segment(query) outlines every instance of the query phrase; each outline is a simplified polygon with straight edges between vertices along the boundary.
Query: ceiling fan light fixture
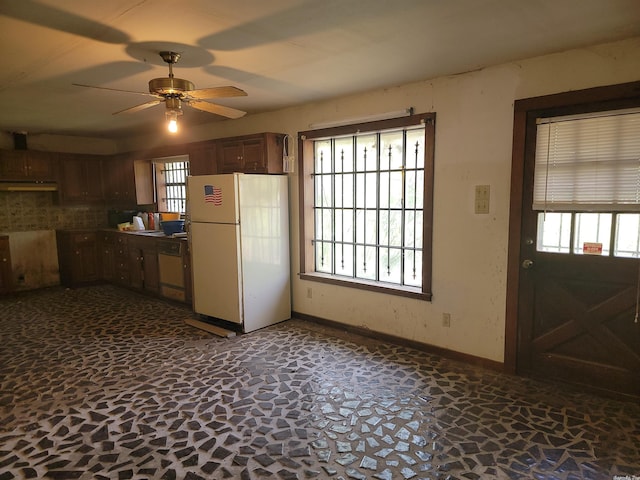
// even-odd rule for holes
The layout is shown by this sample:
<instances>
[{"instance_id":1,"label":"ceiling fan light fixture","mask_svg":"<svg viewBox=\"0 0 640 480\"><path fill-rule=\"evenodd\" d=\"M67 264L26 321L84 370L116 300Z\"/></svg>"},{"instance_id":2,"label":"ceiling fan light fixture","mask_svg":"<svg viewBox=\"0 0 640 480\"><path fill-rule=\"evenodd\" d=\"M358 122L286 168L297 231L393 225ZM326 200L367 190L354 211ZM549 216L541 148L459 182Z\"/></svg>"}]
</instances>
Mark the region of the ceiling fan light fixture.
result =
<instances>
[{"instance_id":1,"label":"ceiling fan light fixture","mask_svg":"<svg viewBox=\"0 0 640 480\"><path fill-rule=\"evenodd\" d=\"M167 120L167 127L170 133L177 133L178 129L178 121L177 123L178 116L182 116L183 112L181 108L180 99L178 98L167 98L166 102L166 107L165 116Z\"/></svg>"},{"instance_id":2,"label":"ceiling fan light fixture","mask_svg":"<svg viewBox=\"0 0 640 480\"><path fill-rule=\"evenodd\" d=\"M167 123L167 128L170 133L177 133L178 129L177 117L178 117L177 113L174 111L168 111L164 114L166 115Z\"/></svg>"}]
</instances>

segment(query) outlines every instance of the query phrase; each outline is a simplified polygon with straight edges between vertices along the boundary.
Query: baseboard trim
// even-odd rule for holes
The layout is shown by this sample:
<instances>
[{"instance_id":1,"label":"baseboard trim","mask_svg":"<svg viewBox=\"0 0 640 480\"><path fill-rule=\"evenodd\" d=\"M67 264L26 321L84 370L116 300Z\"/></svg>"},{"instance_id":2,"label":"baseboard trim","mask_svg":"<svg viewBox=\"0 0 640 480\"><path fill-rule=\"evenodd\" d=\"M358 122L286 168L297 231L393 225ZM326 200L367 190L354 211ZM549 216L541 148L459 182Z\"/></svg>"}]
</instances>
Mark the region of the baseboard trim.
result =
<instances>
[{"instance_id":1,"label":"baseboard trim","mask_svg":"<svg viewBox=\"0 0 640 480\"><path fill-rule=\"evenodd\" d=\"M505 367L504 363L440 347L433 345L375 331L360 327L346 324L303 313L292 311L292 317L330 327L347 331L348 332L381 341L411 348L436 355L453 360L458 361L496 371L505 372Z\"/></svg>"}]
</instances>

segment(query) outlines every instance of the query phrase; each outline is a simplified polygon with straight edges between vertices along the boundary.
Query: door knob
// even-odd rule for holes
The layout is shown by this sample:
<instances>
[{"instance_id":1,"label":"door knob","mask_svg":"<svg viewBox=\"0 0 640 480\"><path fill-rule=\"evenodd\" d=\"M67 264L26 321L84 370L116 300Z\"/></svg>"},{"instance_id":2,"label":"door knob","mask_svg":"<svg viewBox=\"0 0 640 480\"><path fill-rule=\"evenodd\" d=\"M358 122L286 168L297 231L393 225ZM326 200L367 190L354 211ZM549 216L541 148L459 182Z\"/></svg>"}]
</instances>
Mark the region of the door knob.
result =
<instances>
[{"instance_id":1,"label":"door knob","mask_svg":"<svg viewBox=\"0 0 640 480\"><path fill-rule=\"evenodd\" d=\"M525 259L522 263L522 267L525 269L529 269L533 266L534 262L533 261L529 259Z\"/></svg>"}]
</instances>

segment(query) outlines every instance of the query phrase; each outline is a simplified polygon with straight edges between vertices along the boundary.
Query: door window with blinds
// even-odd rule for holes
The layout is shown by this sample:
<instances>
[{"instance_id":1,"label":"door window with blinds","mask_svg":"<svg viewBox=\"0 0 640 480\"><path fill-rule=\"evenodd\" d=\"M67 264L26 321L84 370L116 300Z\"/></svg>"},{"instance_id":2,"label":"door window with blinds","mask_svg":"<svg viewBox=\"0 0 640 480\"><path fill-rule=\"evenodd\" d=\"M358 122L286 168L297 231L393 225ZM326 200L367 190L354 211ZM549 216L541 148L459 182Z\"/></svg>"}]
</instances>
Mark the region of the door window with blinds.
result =
<instances>
[{"instance_id":1,"label":"door window with blinds","mask_svg":"<svg viewBox=\"0 0 640 480\"><path fill-rule=\"evenodd\" d=\"M160 158L154 159L155 174L156 182L156 190L158 202L158 210L162 212L178 212L184 215L186 207L186 178L189 174L189 158L187 154L179 156Z\"/></svg>"},{"instance_id":2,"label":"door window with blinds","mask_svg":"<svg viewBox=\"0 0 640 480\"><path fill-rule=\"evenodd\" d=\"M602 112L585 115L568 116L539 119L537 127L533 209L538 211L537 251L582 255L595 255L625 257L640 257L640 113L637 109Z\"/></svg>"}]
</instances>

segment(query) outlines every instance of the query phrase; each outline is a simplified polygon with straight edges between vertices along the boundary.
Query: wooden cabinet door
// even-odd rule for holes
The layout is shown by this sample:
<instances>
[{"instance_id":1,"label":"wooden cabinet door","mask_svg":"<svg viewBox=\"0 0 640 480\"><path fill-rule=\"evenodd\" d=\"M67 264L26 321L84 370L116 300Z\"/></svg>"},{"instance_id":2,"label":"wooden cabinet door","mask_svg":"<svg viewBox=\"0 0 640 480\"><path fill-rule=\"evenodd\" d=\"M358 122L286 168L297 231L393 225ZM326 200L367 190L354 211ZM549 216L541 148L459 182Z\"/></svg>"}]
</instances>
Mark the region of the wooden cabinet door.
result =
<instances>
[{"instance_id":1,"label":"wooden cabinet door","mask_svg":"<svg viewBox=\"0 0 640 480\"><path fill-rule=\"evenodd\" d=\"M137 205L150 205L156 203L155 193L153 165L150 160L136 160L133 162L134 174L134 180L135 200Z\"/></svg>"},{"instance_id":2,"label":"wooden cabinet door","mask_svg":"<svg viewBox=\"0 0 640 480\"><path fill-rule=\"evenodd\" d=\"M19 150L4 150L0 152L0 177L4 179L22 179L26 177L26 158L27 152Z\"/></svg>"},{"instance_id":3,"label":"wooden cabinet door","mask_svg":"<svg viewBox=\"0 0 640 480\"><path fill-rule=\"evenodd\" d=\"M283 173L282 162L284 135L275 133L263 133L245 136L229 138L218 142L218 173L226 173L240 172L247 173Z\"/></svg>"},{"instance_id":4,"label":"wooden cabinet door","mask_svg":"<svg viewBox=\"0 0 640 480\"><path fill-rule=\"evenodd\" d=\"M104 232L100 235L98 248L99 252L99 258L101 266L101 277L102 279L110 282L115 281L116 277L115 245L115 234Z\"/></svg>"},{"instance_id":5,"label":"wooden cabinet door","mask_svg":"<svg viewBox=\"0 0 640 480\"><path fill-rule=\"evenodd\" d=\"M102 202L104 198L102 180L102 169L100 159L96 156L74 155L69 154L61 156L61 171L62 175L60 188L63 203L74 204L89 204Z\"/></svg>"},{"instance_id":6,"label":"wooden cabinet door","mask_svg":"<svg viewBox=\"0 0 640 480\"><path fill-rule=\"evenodd\" d=\"M130 280L129 264L130 260L129 255L129 248L127 234L116 233L114 257L115 269L115 282L124 286L129 286Z\"/></svg>"},{"instance_id":7,"label":"wooden cabinet door","mask_svg":"<svg viewBox=\"0 0 640 480\"><path fill-rule=\"evenodd\" d=\"M20 150L4 150L0 152L0 178L5 179L26 180L24 179L43 180L54 180L56 171L54 167L54 155L47 152Z\"/></svg>"},{"instance_id":8,"label":"wooden cabinet door","mask_svg":"<svg viewBox=\"0 0 640 480\"><path fill-rule=\"evenodd\" d=\"M9 240L8 236L0 237L0 293L6 293L11 291L13 282Z\"/></svg>"},{"instance_id":9,"label":"wooden cabinet door","mask_svg":"<svg viewBox=\"0 0 640 480\"><path fill-rule=\"evenodd\" d=\"M193 293L192 279L191 268L191 259L190 250L187 241L184 246L182 259L184 272L184 278L185 300L186 303L190 304L192 303Z\"/></svg>"},{"instance_id":10,"label":"wooden cabinet door","mask_svg":"<svg viewBox=\"0 0 640 480\"><path fill-rule=\"evenodd\" d=\"M192 149L189 153L189 167L190 175L203 175L216 174L218 171L216 163L216 149L214 144L207 144L209 145L202 146Z\"/></svg>"},{"instance_id":11,"label":"wooden cabinet door","mask_svg":"<svg viewBox=\"0 0 640 480\"><path fill-rule=\"evenodd\" d=\"M160 291L159 269L157 249L155 239L149 239L145 244L142 251L143 263L144 289L156 293Z\"/></svg>"},{"instance_id":12,"label":"wooden cabinet door","mask_svg":"<svg viewBox=\"0 0 640 480\"><path fill-rule=\"evenodd\" d=\"M129 254L129 287L140 289L143 287L144 276L143 278L143 262L142 249L140 243L134 240L129 242L128 250Z\"/></svg>"},{"instance_id":13,"label":"wooden cabinet door","mask_svg":"<svg viewBox=\"0 0 640 480\"><path fill-rule=\"evenodd\" d=\"M84 201L86 188L85 181L85 171L84 162L80 157L65 156L62 161L62 165L61 194L62 198L65 203L80 203Z\"/></svg>"},{"instance_id":14,"label":"wooden cabinet door","mask_svg":"<svg viewBox=\"0 0 640 480\"><path fill-rule=\"evenodd\" d=\"M85 199L87 203L98 203L103 201L104 199L102 176L102 168L100 159L93 157L91 157L84 160L84 173L85 177L84 179L86 188Z\"/></svg>"},{"instance_id":15,"label":"wooden cabinet door","mask_svg":"<svg viewBox=\"0 0 640 480\"><path fill-rule=\"evenodd\" d=\"M100 276L100 272L97 251L97 245L95 239L95 234L90 234L91 240L86 240L75 245L74 254L74 259L72 265L74 283L81 283L97 281Z\"/></svg>"},{"instance_id":16,"label":"wooden cabinet door","mask_svg":"<svg viewBox=\"0 0 640 480\"><path fill-rule=\"evenodd\" d=\"M63 285L73 286L97 281L100 277L100 266L98 254L97 239L96 231L57 231L56 234L60 275L60 280Z\"/></svg>"},{"instance_id":17,"label":"wooden cabinet door","mask_svg":"<svg viewBox=\"0 0 640 480\"><path fill-rule=\"evenodd\" d=\"M28 151L27 158L27 176L32 179L53 179L55 175L54 156L46 152L34 151Z\"/></svg>"},{"instance_id":18,"label":"wooden cabinet door","mask_svg":"<svg viewBox=\"0 0 640 480\"><path fill-rule=\"evenodd\" d=\"M242 154L243 150L241 142L234 141L230 142L221 142L219 149L219 158L218 169L219 173L226 173L243 172Z\"/></svg>"},{"instance_id":19,"label":"wooden cabinet door","mask_svg":"<svg viewBox=\"0 0 640 480\"><path fill-rule=\"evenodd\" d=\"M264 153L264 143L262 138L257 138L252 140L247 140L243 142L242 161L243 172L250 173L266 173L266 163Z\"/></svg>"},{"instance_id":20,"label":"wooden cabinet door","mask_svg":"<svg viewBox=\"0 0 640 480\"><path fill-rule=\"evenodd\" d=\"M112 158L105 158L101 163L104 186L104 192L105 200L111 203L125 205L136 205L135 185L134 168L133 158L120 156Z\"/></svg>"}]
</instances>

